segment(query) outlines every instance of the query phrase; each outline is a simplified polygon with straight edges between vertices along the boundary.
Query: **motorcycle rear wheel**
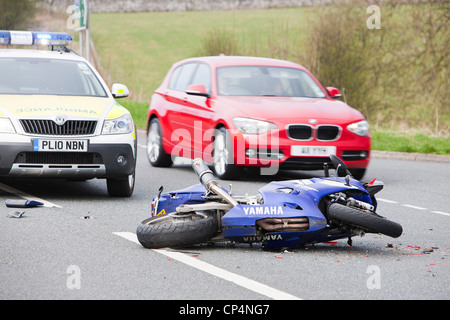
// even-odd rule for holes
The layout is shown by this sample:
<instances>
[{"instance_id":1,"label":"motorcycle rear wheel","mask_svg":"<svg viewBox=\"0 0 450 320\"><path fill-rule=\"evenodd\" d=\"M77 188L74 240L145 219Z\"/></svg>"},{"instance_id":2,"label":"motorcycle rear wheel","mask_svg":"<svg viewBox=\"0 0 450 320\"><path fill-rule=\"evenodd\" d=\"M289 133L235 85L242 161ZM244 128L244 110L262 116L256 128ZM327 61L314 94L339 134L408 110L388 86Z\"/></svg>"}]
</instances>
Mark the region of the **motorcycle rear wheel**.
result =
<instances>
[{"instance_id":1,"label":"motorcycle rear wheel","mask_svg":"<svg viewBox=\"0 0 450 320\"><path fill-rule=\"evenodd\" d=\"M184 247L206 242L216 235L217 231L217 222L214 215L201 212L193 212L184 214L171 213L159 216L152 217L141 222L137 229L137 237L139 241L144 247L153 249L167 247Z\"/></svg>"},{"instance_id":2,"label":"motorcycle rear wheel","mask_svg":"<svg viewBox=\"0 0 450 320\"><path fill-rule=\"evenodd\" d=\"M402 233L403 230L401 225L393 221L391 221L379 215L363 210L347 206L337 203L331 203L328 209L328 218L336 220L358 227L359 227L369 233L380 233L395 238L399 237Z\"/></svg>"}]
</instances>

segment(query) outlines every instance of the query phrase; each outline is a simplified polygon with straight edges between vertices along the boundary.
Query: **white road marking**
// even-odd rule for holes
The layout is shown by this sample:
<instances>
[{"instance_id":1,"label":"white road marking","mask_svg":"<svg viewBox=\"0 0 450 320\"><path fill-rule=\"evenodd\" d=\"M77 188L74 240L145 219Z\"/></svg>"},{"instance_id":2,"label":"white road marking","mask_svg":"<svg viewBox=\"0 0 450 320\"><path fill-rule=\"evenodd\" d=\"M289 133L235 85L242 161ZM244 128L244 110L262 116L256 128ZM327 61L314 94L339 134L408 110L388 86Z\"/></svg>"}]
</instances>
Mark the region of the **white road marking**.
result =
<instances>
[{"instance_id":1,"label":"white road marking","mask_svg":"<svg viewBox=\"0 0 450 320\"><path fill-rule=\"evenodd\" d=\"M418 210L427 210L429 209L425 208L413 205L406 204L402 204L402 206Z\"/></svg>"},{"instance_id":2,"label":"white road marking","mask_svg":"<svg viewBox=\"0 0 450 320\"><path fill-rule=\"evenodd\" d=\"M401 204L401 206L417 210L428 211L432 213L441 214L441 215L450 216L450 213L445 212L441 211L433 211L423 207L407 204ZM381 198L377 198L377 201L386 202L384 203L398 204L398 202L386 199Z\"/></svg>"},{"instance_id":3,"label":"white road marking","mask_svg":"<svg viewBox=\"0 0 450 320\"><path fill-rule=\"evenodd\" d=\"M11 194L13 194L21 197L27 200L32 200L42 202L44 207L52 207L63 208L60 206L55 204L37 197L31 195L14 188L9 186L2 183L0 183L0 189L1 189Z\"/></svg>"},{"instance_id":4,"label":"white road marking","mask_svg":"<svg viewBox=\"0 0 450 320\"><path fill-rule=\"evenodd\" d=\"M433 213L439 214L443 215L450 216L450 213L439 211L430 211Z\"/></svg>"},{"instance_id":5,"label":"white road marking","mask_svg":"<svg viewBox=\"0 0 450 320\"><path fill-rule=\"evenodd\" d=\"M376 198L377 201L385 202L387 203L391 203L393 204L398 203L398 202L386 199L380 198Z\"/></svg>"},{"instance_id":6,"label":"white road marking","mask_svg":"<svg viewBox=\"0 0 450 320\"><path fill-rule=\"evenodd\" d=\"M170 251L163 249L151 249L152 251L157 252L178 261L202 271L236 284L247 289L276 300L302 300L302 299L253 280L220 268L180 252ZM138 240L136 234L129 232L114 232L112 233L140 245Z\"/></svg>"}]
</instances>

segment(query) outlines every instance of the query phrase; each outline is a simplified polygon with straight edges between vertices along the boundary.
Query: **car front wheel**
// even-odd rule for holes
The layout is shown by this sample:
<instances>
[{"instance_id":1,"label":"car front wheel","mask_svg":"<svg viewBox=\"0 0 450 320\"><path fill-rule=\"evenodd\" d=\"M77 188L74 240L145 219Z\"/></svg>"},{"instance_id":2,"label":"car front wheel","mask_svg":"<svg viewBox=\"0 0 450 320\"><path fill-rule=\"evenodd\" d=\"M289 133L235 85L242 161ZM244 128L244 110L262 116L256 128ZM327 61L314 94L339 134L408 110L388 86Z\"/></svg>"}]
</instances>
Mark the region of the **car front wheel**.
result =
<instances>
[{"instance_id":1,"label":"car front wheel","mask_svg":"<svg viewBox=\"0 0 450 320\"><path fill-rule=\"evenodd\" d=\"M160 123L158 119L155 118L150 121L147 137L147 156L149 161L152 166L157 167L169 167L173 164L170 154L165 153L162 143L162 132Z\"/></svg>"},{"instance_id":2,"label":"car front wheel","mask_svg":"<svg viewBox=\"0 0 450 320\"><path fill-rule=\"evenodd\" d=\"M230 136L226 128L222 127L217 129L214 135L214 147L213 151L214 169L217 177L221 179L235 180L240 176L241 172L241 168L237 167L234 163L234 158L233 147Z\"/></svg>"},{"instance_id":3,"label":"car front wheel","mask_svg":"<svg viewBox=\"0 0 450 320\"><path fill-rule=\"evenodd\" d=\"M120 178L108 178L107 181L107 188L109 196L114 197L129 197L133 194L135 182L135 172L134 170L132 174L131 174L126 178L118 179Z\"/></svg>"}]
</instances>

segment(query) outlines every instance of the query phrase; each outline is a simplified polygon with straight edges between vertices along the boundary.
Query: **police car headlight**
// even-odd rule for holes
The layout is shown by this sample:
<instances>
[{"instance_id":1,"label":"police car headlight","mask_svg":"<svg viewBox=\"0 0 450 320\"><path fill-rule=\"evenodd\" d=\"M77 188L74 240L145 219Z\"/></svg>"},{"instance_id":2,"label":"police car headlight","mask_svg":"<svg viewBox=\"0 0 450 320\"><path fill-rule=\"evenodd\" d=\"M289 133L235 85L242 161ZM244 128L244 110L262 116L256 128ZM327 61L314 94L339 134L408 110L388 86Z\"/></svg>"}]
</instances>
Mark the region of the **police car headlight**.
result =
<instances>
[{"instance_id":1,"label":"police car headlight","mask_svg":"<svg viewBox=\"0 0 450 320\"><path fill-rule=\"evenodd\" d=\"M5 118L0 118L0 133L15 133L15 130L10 120L11 119Z\"/></svg>"},{"instance_id":2,"label":"police car headlight","mask_svg":"<svg viewBox=\"0 0 450 320\"><path fill-rule=\"evenodd\" d=\"M103 127L102 134L124 134L131 133L133 128L133 121L131 115L128 113L113 119L106 119Z\"/></svg>"}]
</instances>

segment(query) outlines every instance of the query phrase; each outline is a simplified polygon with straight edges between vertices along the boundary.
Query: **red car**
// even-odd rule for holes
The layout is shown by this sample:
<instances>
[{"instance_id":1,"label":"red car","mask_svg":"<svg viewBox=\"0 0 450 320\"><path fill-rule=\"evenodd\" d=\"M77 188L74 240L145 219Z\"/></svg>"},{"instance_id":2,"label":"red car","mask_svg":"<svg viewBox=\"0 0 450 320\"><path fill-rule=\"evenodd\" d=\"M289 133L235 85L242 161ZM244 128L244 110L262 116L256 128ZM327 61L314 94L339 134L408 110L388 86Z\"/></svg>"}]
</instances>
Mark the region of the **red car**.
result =
<instances>
[{"instance_id":1,"label":"red car","mask_svg":"<svg viewBox=\"0 0 450 320\"><path fill-rule=\"evenodd\" d=\"M343 159L356 179L362 179L369 162L371 144L368 124L361 113L338 100L341 96L338 89L330 87L324 88L307 69L292 62L265 58L247 57L215 56L186 59L174 64L161 84L152 97L148 112L147 141L147 152L150 163L157 167L171 166L173 156L192 158L201 157L213 165L216 175L222 179L237 179L243 167L261 167L261 174L275 174L280 169L313 170L322 169L325 162L329 162L329 155L334 154Z\"/></svg>"}]
</instances>

